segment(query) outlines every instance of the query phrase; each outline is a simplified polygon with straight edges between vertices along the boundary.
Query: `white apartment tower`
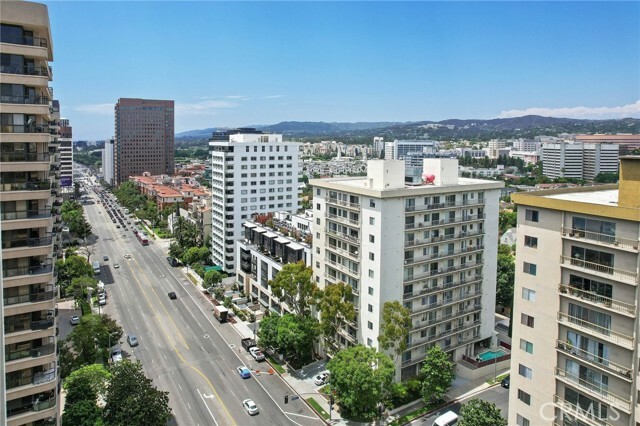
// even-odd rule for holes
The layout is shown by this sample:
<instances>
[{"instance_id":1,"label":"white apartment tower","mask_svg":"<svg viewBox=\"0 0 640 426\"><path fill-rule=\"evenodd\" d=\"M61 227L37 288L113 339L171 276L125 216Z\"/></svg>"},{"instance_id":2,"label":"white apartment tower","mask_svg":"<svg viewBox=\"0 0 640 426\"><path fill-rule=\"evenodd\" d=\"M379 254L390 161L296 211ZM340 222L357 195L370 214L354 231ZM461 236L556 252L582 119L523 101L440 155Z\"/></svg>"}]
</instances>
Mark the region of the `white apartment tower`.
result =
<instances>
[{"instance_id":1,"label":"white apartment tower","mask_svg":"<svg viewBox=\"0 0 640 426\"><path fill-rule=\"evenodd\" d=\"M409 153L418 153L433 154L437 153L439 145L437 141L429 140L395 140L392 142L388 142L384 143L385 155L385 159L389 160L392 159L405 159L405 156Z\"/></svg>"},{"instance_id":2,"label":"white apartment tower","mask_svg":"<svg viewBox=\"0 0 640 426\"><path fill-rule=\"evenodd\" d=\"M114 185L114 139L112 138L105 141L105 145L102 154L102 165L103 179L110 185Z\"/></svg>"},{"instance_id":3,"label":"white apartment tower","mask_svg":"<svg viewBox=\"0 0 640 426\"><path fill-rule=\"evenodd\" d=\"M618 173L619 145L615 144L602 143L588 144L561 141L554 143L543 143L542 150L543 174L552 179L561 177L578 179L593 180L597 174L605 172L612 173Z\"/></svg>"},{"instance_id":4,"label":"white apartment tower","mask_svg":"<svg viewBox=\"0 0 640 426\"><path fill-rule=\"evenodd\" d=\"M295 213L299 210L298 194L299 159L300 142L284 142L280 134L263 134L253 129L239 129L235 131L215 132L209 143L211 158L212 190L212 257L214 263L230 274L235 273L235 241L243 236L242 223L254 215L280 211Z\"/></svg>"},{"instance_id":5,"label":"white apartment tower","mask_svg":"<svg viewBox=\"0 0 640 426\"><path fill-rule=\"evenodd\" d=\"M623 157L620 161L620 185L606 185L513 194L512 198L518 206L518 228L513 320L513 342L509 406L509 425L630 426L640 423L639 391L638 311L640 216L640 157Z\"/></svg>"},{"instance_id":6,"label":"white apartment tower","mask_svg":"<svg viewBox=\"0 0 640 426\"><path fill-rule=\"evenodd\" d=\"M59 406L56 342L56 277L54 273L55 252L60 246L61 224L59 208L61 204L59 184L60 160L57 137L59 124L51 98L49 83L53 76L49 63L54 58L47 5L28 2L8 1L0 4L0 49L2 62L0 70L2 93L0 100L0 182L1 274L2 302L0 316L0 424L9 426L28 425L55 425Z\"/></svg>"},{"instance_id":7,"label":"white apartment tower","mask_svg":"<svg viewBox=\"0 0 640 426\"><path fill-rule=\"evenodd\" d=\"M417 375L427 350L438 344L456 361L463 355L473 356L474 343L493 336L494 320L498 231L498 200L503 183L458 177L457 159L424 159L423 166L426 179L423 183L413 186L405 184L405 163L401 160L369 160L367 178L312 179L314 202L313 244L314 250L314 277L320 288L332 283L343 282L352 286L355 296L354 303L358 313L358 318L337 336L339 346L362 344L377 348L383 304L388 301L399 301L410 310L413 326L409 338L409 349L398 359L396 378L404 380Z\"/></svg>"}]
</instances>

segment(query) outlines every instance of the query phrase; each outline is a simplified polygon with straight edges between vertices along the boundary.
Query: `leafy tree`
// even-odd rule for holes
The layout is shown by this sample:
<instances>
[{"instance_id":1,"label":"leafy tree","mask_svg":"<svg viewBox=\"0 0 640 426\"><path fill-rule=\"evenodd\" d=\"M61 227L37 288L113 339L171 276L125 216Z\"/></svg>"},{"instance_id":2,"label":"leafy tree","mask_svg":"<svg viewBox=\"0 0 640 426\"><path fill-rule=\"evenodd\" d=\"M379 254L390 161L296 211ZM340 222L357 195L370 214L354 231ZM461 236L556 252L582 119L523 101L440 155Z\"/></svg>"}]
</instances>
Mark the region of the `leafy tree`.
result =
<instances>
[{"instance_id":1,"label":"leafy tree","mask_svg":"<svg viewBox=\"0 0 640 426\"><path fill-rule=\"evenodd\" d=\"M314 318L308 317L303 317L290 314L286 314L282 316L272 315L262 320L258 334L261 344L279 349L285 357L291 359L294 364L302 364L311 359L313 344L318 337L320 333L318 322Z\"/></svg>"},{"instance_id":2,"label":"leafy tree","mask_svg":"<svg viewBox=\"0 0 640 426\"><path fill-rule=\"evenodd\" d=\"M307 267L303 262L285 264L283 267L269 283L272 289L272 294L282 301L286 302L297 316L309 316L311 313L311 306L315 305L318 292L317 286L312 279L313 272L311 267Z\"/></svg>"},{"instance_id":3,"label":"leafy tree","mask_svg":"<svg viewBox=\"0 0 640 426\"><path fill-rule=\"evenodd\" d=\"M512 211L506 210L501 210L499 213L499 231L501 235L509 229L515 227L517 223L517 213Z\"/></svg>"},{"instance_id":4,"label":"leafy tree","mask_svg":"<svg viewBox=\"0 0 640 426\"><path fill-rule=\"evenodd\" d=\"M596 183L614 183L618 182L619 178L619 173L603 172L595 176L594 181Z\"/></svg>"},{"instance_id":5,"label":"leafy tree","mask_svg":"<svg viewBox=\"0 0 640 426\"><path fill-rule=\"evenodd\" d=\"M133 363L128 360L124 360L112 366L112 377L109 383L105 399L105 405L103 418L107 424L135 426L160 425L166 424L171 417L171 410L169 403L168 392L158 390L153 384L152 380L146 377L139 362Z\"/></svg>"},{"instance_id":6,"label":"leafy tree","mask_svg":"<svg viewBox=\"0 0 640 426\"><path fill-rule=\"evenodd\" d=\"M327 349L331 351L336 349L335 342L335 337L338 330L344 327L347 321L351 322L355 320L355 308L352 302L353 295L351 286L341 282L327 285L324 290L320 292L319 302L319 306L321 317L321 326L324 337L328 344Z\"/></svg>"},{"instance_id":7,"label":"leafy tree","mask_svg":"<svg viewBox=\"0 0 640 426\"><path fill-rule=\"evenodd\" d=\"M185 249L177 242L171 242L169 248L169 255L178 259L182 259L185 252Z\"/></svg>"},{"instance_id":8,"label":"leafy tree","mask_svg":"<svg viewBox=\"0 0 640 426\"><path fill-rule=\"evenodd\" d=\"M428 403L442 398L451 387L452 383L455 378L455 364L449 360L448 354L442 350L439 346L435 346L428 350L421 372L422 384L421 394L424 400Z\"/></svg>"},{"instance_id":9,"label":"leafy tree","mask_svg":"<svg viewBox=\"0 0 640 426\"><path fill-rule=\"evenodd\" d=\"M496 300L496 304L497 304L507 307L511 307L513 303L513 299L515 275L515 263L513 255L511 253L510 248L508 255L499 249L497 260L497 277Z\"/></svg>"},{"instance_id":10,"label":"leafy tree","mask_svg":"<svg viewBox=\"0 0 640 426\"><path fill-rule=\"evenodd\" d=\"M56 261L56 268L58 272L58 283L60 283L65 292L69 290L73 279L81 277L93 277L93 267L89 262L82 257L74 254L70 256L67 256L65 260L60 260Z\"/></svg>"},{"instance_id":11,"label":"leafy tree","mask_svg":"<svg viewBox=\"0 0 640 426\"><path fill-rule=\"evenodd\" d=\"M72 278L71 284L67 290L67 294L72 293L76 300L82 300L86 298L87 294L88 288L95 290L97 286L97 280L92 277L87 276Z\"/></svg>"},{"instance_id":12,"label":"leafy tree","mask_svg":"<svg viewBox=\"0 0 640 426\"><path fill-rule=\"evenodd\" d=\"M500 409L495 404L479 399L472 399L461 407L461 418L458 424L460 426L507 426L507 421L502 417Z\"/></svg>"},{"instance_id":13,"label":"leafy tree","mask_svg":"<svg viewBox=\"0 0 640 426\"><path fill-rule=\"evenodd\" d=\"M96 402L89 399L84 399L71 404L67 399L62 418L62 426L101 426L104 424L101 417L102 413L102 409L97 406Z\"/></svg>"},{"instance_id":14,"label":"leafy tree","mask_svg":"<svg viewBox=\"0 0 640 426\"><path fill-rule=\"evenodd\" d=\"M362 345L358 345L340 351L330 360L327 366L331 374L330 387L347 413L360 418L373 418L377 412L377 406L391 390L395 369L393 362L389 356Z\"/></svg>"},{"instance_id":15,"label":"leafy tree","mask_svg":"<svg viewBox=\"0 0 640 426\"><path fill-rule=\"evenodd\" d=\"M393 301L391 302L385 302L383 306L382 321L378 338L380 346L383 350L388 350L392 349L396 357L402 354L407 348L407 340L412 324L409 309L405 308L399 301Z\"/></svg>"},{"instance_id":16,"label":"leafy tree","mask_svg":"<svg viewBox=\"0 0 640 426\"><path fill-rule=\"evenodd\" d=\"M68 390L76 385L76 383L88 383L94 393L98 396L104 396L108 382L111 377L111 373L101 364L91 364L93 365L88 365L75 370L68 376L64 382L64 388Z\"/></svg>"},{"instance_id":17,"label":"leafy tree","mask_svg":"<svg viewBox=\"0 0 640 426\"><path fill-rule=\"evenodd\" d=\"M195 247L201 245L200 236L201 235L200 230L195 223L189 221L182 217L178 217L174 225L173 230L173 235L179 245L183 247Z\"/></svg>"},{"instance_id":18,"label":"leafy tree","mask_svg":"<svg viewBox=\"0 0 640 426\"><path fill-rule=\"evenodd\" d=\"M223 277L221 273L217 271L213 270L212 270L205 272L204 279L204 281L207 287L215 286L221 282Z\"/></svg>"},{"instance_id":19,"label":"leafy tree","mask_svg":"<svg viewBox=\"0 0 640 426\"><path fill-rule=\"evenodd\" d=\"M102 425L101 413L102 411L96 404L97 398L105 395L106 386L111 375L101 364L93 364L81 368L73 372L69 376L64 382L64 387L67 392L66 397L66 402L61 424L73 426L77 425L86 426Z\"/></svg>"},{"instance_id":20,"label":"leafy tree","mask_svg":"<svg viewBox=\"0 0 640 426\"><path fill-rule=\"evenodd\" d=\"M191 265L195 263L201 263L205 264L209 263L211 255L210 251L205 247L191 247L187 249L183 256L183 259L186 264Z\"/></svg>"}]
</instances>

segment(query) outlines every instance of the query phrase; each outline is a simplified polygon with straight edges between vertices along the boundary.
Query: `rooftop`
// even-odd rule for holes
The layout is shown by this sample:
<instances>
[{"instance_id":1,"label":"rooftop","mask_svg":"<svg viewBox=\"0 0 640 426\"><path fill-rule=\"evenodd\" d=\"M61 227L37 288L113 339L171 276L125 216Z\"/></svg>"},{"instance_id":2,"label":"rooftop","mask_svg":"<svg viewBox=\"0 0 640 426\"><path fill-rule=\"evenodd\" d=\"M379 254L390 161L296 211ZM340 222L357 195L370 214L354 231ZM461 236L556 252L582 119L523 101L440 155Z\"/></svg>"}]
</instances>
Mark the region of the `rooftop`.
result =
<instances>
[{"instance_id":1,"label":"rooftop","mask_svg":"<svg viewBox=\"0 0 640 426\"><path fill-rule=\"evenodd\" d=\"M597 204L611 206L618 206L618 189L610 189L608 190L595 190L591 192L571 192L556 194L546 195L546 197L554 199L570 201L582 203Z\"/></svg>"}]
</instances>

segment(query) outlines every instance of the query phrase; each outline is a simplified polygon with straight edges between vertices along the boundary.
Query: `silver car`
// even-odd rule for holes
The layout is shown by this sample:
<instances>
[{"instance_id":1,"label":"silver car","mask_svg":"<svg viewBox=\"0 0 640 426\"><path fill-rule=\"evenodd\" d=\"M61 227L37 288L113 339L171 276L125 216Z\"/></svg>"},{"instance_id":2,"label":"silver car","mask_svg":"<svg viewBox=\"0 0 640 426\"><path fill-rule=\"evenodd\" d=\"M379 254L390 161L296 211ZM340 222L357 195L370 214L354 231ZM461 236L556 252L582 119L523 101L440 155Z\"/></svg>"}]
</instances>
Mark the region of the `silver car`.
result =
<instances>
[{"instance_id":1,"label":"silver car","mask_svg":"<svg viewBox=\"0 0 640 426\"><path fill-rule=\"evenodd\" d=\"M247 399L242 402L242 404L245 410L250 415L255 415L259 413L259 411L258 407L253 400L249 399Z\"/></svg>"}]
</instances>

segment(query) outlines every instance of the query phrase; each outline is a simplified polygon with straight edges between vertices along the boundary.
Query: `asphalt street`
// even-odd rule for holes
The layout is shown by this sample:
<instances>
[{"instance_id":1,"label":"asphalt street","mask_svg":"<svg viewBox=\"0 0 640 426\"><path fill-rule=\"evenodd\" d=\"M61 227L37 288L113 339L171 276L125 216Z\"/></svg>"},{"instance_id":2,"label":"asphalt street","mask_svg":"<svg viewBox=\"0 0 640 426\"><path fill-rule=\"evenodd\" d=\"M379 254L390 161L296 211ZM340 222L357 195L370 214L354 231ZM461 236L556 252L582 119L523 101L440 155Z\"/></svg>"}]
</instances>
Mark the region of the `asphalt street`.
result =
<instances>
[{"instance_id":1,"label":"asphalt street","mask_svg":"<svg viewBox=\"0 0 640 426\"><path fill-rule=\"evenodd\" d=\"M243 350L239 350L240 338L230 324L218 324L211 314L211 304L181 272L167 263L165 253L152 240L146 248L140 244L131 230L116 229L102 203L85 205L85 210L97 239L92 260L99 260L102 266L99 278L105 283L109 298L103 311L114 317L125 330L121 343L124 356L140 360L147 375L159 389L169 391L170 404L175 414L171 424L180 425L318 425L322 423L303 401L291 401L285 405L283 396L292 394L291 389L276 375L254 374L248 379L242 379L236 371L237 366L245 365L253 369L265 368L266 364L259 365ZM254 399L261 412L252 418L245 412L241 404L244 399ZM127 334L138 336L139 346L131 348L126 341ZM167 294L173 290L178 298L172 301ZM125 253L131 253L131 259L125 259ZM97 195L90 191L90 196L96 199ZM104 255L109 257L108 261L102 261ZM112 267L116 261L120 268Z\"/></svg>"}]
</instances>

